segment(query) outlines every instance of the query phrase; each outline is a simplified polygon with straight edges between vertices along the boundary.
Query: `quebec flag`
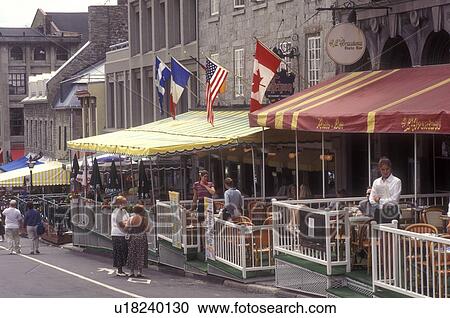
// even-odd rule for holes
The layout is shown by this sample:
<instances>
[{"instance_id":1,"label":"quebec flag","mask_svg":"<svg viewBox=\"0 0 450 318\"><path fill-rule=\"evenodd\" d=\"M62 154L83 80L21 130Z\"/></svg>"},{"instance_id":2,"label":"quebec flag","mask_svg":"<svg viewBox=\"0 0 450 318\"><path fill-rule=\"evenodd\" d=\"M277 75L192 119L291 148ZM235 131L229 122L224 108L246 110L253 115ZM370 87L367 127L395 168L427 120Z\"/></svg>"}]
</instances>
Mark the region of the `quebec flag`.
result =
<instances>
[{"instance_id":1,"label":"quebec flag","mask_svg":"<svg viewBox=\"0 0 450 318\"><path fill-rule=\"evenodd\" d=\"M171 74L171 72L167 65L165 64L156 56L155 67L155 72L156 84L158 93L160 110L161 114L162 115L164 111L163 104L165 92L166 83L170 80Z\"/></svg>"},{"instance_id":2,"label":"quebec flag","mask_svg":"<svg viewBox=\"0 0 450 318\"><path fill-rule=\"evenodd\" d=\"M172 76L171 87L171 97L170 110L173 118L175 119L176 111L176 104L178 103L191 75L191 73L174 58L172 56L171 61Z\"/></svg>"}]
</instances>

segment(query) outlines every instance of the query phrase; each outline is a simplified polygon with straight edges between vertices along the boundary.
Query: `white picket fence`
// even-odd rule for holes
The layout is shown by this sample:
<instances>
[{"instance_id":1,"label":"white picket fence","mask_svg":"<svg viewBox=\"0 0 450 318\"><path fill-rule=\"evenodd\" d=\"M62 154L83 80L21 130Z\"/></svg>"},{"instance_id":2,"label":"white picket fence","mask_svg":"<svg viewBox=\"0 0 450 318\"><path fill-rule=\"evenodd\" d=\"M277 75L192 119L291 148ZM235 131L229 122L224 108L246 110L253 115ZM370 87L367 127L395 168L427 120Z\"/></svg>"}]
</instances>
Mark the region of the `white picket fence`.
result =
<instances>
[{"instance_id":1,"label":"white picket fence","mask_svg":"<svg viewBox=\"0 0 450 318\"><path fill-rule=\"evenodd\" d=\"M372 225L372 269L374 292L377 286L410 296L416 297L449 298L450 260L450 239L442 238L426 234L421 234L398 229L395 220L392 224Z\"/></svg>"},{"instance_id":2,"label":"white picket fence","mask_svg":"<svg viewBox=\"0 0 450 318\"><path fill-rule=\"evenodd\" d=\"M200 237L201 233L197 217L193 214L188 213L187 209L182 205L173 208L168 202L157 201L156 210L156 227L157 237L170 243L174 246L183 250L184 254L188 254L188 249L199 249L200 245Z\"/></svg>"},{"instance_id":3,"label":"white picket fence","mask_svg":"<svg viewBox=\"0 0 450 318\"><path fill-rule=\"evenodd\" d=\"M241 225L215 218L214 229L214 256L215 260L237 269L241 271L245 280L248 272L273 270L275 268L275 264L273 250L273 232L278 230L271 225L252 226L246 225Z\"/></svg>"},{"instance_id":4,"label":"white picket fence","mask_svg":"<svg viewBox=\"0 0 450 318\"><path fill-rule=\"evenodd\" d=\"M320 264L326 266L327 274L331 274L334 266L346 266L346 270L350 272L350 236L349 213L347 210L335 211L327 211L318 209L314 209L302 204L291 204L291 201L284 202L272 201L273 215L273 226L279 230L274 232L274 247L276 251Z\"/></svg>"}]
</instances>

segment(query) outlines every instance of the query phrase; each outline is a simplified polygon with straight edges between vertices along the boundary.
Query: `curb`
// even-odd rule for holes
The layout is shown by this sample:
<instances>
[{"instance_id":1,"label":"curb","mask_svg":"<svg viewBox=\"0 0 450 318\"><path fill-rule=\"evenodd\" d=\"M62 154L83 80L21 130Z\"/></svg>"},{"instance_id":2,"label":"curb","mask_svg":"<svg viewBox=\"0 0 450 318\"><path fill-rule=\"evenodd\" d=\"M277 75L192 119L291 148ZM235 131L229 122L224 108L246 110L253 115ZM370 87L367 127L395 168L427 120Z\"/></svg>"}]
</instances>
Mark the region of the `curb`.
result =
<instances>
[{"instance_id":1,"label":"curb","mask_svg":"<svg viewBox=\"0 0 450 318\"><path fill-rule=\"evenodd\" d=\"M247 292L265 294L273 295L275 297L291 298L295 298L304 297L304 296L298 293L288 291L275 287L263 285L255 284L245 284L230 280L226 280L222 283L225 286L242 290Z\"/></svg>"},{"instance_id":2,"label":"curb","mask_svg":"<svg viewBox=\"0 0 450 318\"><path fill-rule=\"evenodd\" d=\"M77 252L84 252L85 250L85 249L80 247L66 244L67 245L57 246L58 247L69 250Z\"/></svg>"}]
</instances>

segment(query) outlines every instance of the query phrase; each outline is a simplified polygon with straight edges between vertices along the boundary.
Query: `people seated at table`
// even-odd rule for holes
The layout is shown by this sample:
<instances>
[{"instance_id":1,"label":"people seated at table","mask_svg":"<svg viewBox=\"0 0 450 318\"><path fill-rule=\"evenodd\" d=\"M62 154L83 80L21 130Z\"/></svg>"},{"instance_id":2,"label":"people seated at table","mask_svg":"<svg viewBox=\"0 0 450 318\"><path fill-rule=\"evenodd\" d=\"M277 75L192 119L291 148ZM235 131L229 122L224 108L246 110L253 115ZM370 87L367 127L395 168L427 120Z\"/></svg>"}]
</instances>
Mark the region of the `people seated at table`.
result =
<instances>
[{"instance_id":1,"label":"people seated at table","mask_svg":"<svg viewBox=\"0 0 450 318\"><path fill-rule=\"evenodd\" d=\"M328 207L331 211L334 210L339 210L343 209L346 205L345 202L337 201L339 200L335 200L329 203ZM337 193L337 198L344 198L346 195L346 190L344 189L340 189Z\"/></svg>"},{"instance_id":2,"label":"people seated at table","mask_svg":"<svg viewBox=\"0 0 450 318\"><path fill-rule=\"evenodd\" d=\"M224 208L231 214L232 218L240 216L242 214L243 206L243 199L240 191L236 188L232 179L228 177L224 181L225 188L228 189L224 193Z\"/></svg>"},{"instance_id":3,"label":"people seated at table","mask_svg":"<svg viewBox=\"0 0 450 318\"><path fill-rule=\"evenodd\" d=\"M371 190L371 187L368 187L366 191L366 199L360 201L358 205L358 209L360 210L362 214L373 217L374 215L374 209L373 209L371 204L370 203L369 198Z\"/></svg>"},{"instance_id":4,"label":"people seated at table","mask_svg":"<svg viewBox=\"0 0 450 318\"><path fill-rule=\"evenodd\" d=\"M392 164L389 158L383 157L378 161L378 166L381 176L374 181L371 190L369 198L370 203L376 206L374 218L379 223L389 223L395 219L399 219L400 214L398 205L402 188L401 180L392 174Z\"/></svg>"}]
</instances>

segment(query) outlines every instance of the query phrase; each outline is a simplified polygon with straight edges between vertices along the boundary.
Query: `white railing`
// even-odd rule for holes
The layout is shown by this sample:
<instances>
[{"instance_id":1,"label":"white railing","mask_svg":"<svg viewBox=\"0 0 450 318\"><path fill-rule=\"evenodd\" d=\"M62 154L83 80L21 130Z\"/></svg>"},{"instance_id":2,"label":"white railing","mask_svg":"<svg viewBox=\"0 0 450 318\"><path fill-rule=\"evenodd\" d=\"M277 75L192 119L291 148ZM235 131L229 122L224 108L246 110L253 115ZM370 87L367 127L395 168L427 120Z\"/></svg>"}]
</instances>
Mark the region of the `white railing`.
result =
<instances>
[{"instance_id":1,"label":"white railing","mask_svg":"<svg viewBox=\"0 0 450 318\"><path fill-rule=\"evenodd\" d=\"M163 202L157 201L156 210L157 211L156 215L157 237L161 239L165 240L173 244L173 238L175 231L173 230L174 226L174 220L176 216L172 211L170 204Z\"/></svg>"},{"instance_id":2,"label":"white railing","mask_svg":"<svg viewBox=\"0 0 450 318\"><path fill-rule=\"evenodd\" d=\"M340 210L327 211L318 209L314 209L301 204L291 204L291 201L284 202L272 201L274 233L274 247L275 251L283 253L320 264L326 266L327 274L332 274L332 268L336 266L346 266L346 270L350 271L351 262L350 249L350 235L349 212L345 210Z\"/></svg>"},{"instance_id":3,"label":"white railing","mask_svg":"<svg viewBox=\"0 0 450 318\"><path fill-rule=\"evenodd\" d=\"M234 224L230 222L215 218L214 229L214 249L215 260L237 269L241 271L244 279L247 277L247 273L253 271L262 271L274 269L275 264L273 255L273 233L274 229L272 225L252 226Z\"/></svg>"},{"instance_id":4,"label":"white railing","mask_svg":"<svg viewBox=\"0 0 450 318\"><path fill-rule=\"evenodd\" d=\"M281 201L283 202L287 202L291 204L300 204L305 205L311 208L320 209L324 209L329 207L333 203L340 203L346 206L357 206L359 202L368 199L365 197L346 197L344 198L336 198L314 199L297 200ZM438 205L447 206L450 193L439 193L437 194L417 194L417 197L413 194L403 195L400 196L400 203L409 204L420 206L427 206ZM418 202L414 202L416 197Z\"/></svg>"},{"instance_id":5,"label":"white railing","mask_svg":"<svg viewBox=\"0 0 450 318\"><path fill-rule=\"evenodd\" d=\"M426 234L421 234L398 229L395 220L392 224L372 225L372 271L374 292L377 286L413 297L449 298L450 260L450 239L442 238Z\"/></svg>"},{"instance_id":6,"label":"white railing","mask_svg":"<svg viewBox=\"0 0 450 318\"><path fill-rule=\"evenodd\" d=\"M174 208L167 202L157 201L156 210L156 229L157 237L170 243L175 247L183 250L186 255L189 249L198 249L200 245L201 226L195 214L191 213L188 213L187 209L181 204L178 207Z\"/></svg>"},{"instance_id":7,"label":"white railing","mask_svg":"<svg viewBox=\"0 0 450 318\"><path fill-rule=\"evenodd\" d=\"M71 222L76 228L73 233L74 243L82 241L84 246L99 247L107 247L105 246L100 246L99 240L95 235L99 235L111 240L111 214L114 207L110 206L103 206L101 202L95 202L95 201L83 198L73 200L71 207ZM156 218L154 209L150 209L148 213L150 228L149 232L147 233L148 247L152 252L157 252L157 247L156 226L155 222Z\"/></svg>"}]
</instances>

